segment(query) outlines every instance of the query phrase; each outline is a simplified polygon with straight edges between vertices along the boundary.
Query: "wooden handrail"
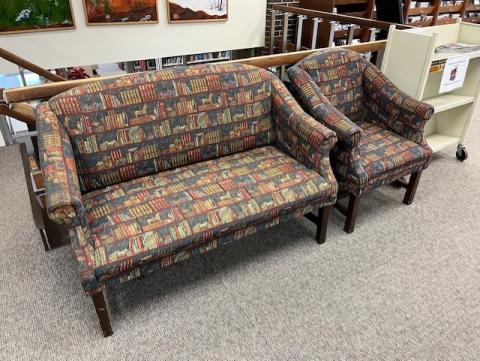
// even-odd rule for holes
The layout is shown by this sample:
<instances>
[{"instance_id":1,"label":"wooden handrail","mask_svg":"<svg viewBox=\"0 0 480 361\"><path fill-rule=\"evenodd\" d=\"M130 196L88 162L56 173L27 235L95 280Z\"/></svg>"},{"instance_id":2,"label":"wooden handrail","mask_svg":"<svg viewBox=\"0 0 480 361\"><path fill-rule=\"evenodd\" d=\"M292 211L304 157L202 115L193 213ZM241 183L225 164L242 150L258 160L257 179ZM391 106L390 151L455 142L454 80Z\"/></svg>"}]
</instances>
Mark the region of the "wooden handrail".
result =
<instances>
[{"instance_id":1,"label":"wooden handrail","mask_svg":"<svg viewBox=\"0 0 480 361\"><path fill-rule=\"evenodd\" d=\"M35 64L34 64L27 60L3 48L0 48L0 57L21 67L39 75L46 79L54 82L58 82L65 81L65 78L52 73L41 67Z\"/></svg>"},{"instance_id":2,"label":"wooden handrail","mask_svg":"<svg viewBox=\"0 0 480 361\"><path fill-rule=\"evenodd\" d=\"M384 30L388 30L393 23L376 20L362 18L346 15L337 14L326 12L290 6L274 4L272 7L275 10L298 15L303 15L312 18L326 19L332 21L336 21L341 23L352 24L367 27L380 29ZM402 24L396 24L398 29L407 29L414 28L413 26Z\"/></svg>"},{"instance_id":3,"label":"wooden handrail","mask_svg":"<svg viewBox=\"0 0 480 361\"><path fill-rule=\"evenodd\" d=\"M229 63L241 63L265 68L270 67L288 65L293 64L314 53L322 49L317 49L315 50L307 50L281 54L276 54L230 61ZM379 41L369 42L364 43L347 45L337 47L335 48L348 49L361 53L380 51L385 49L386 45L386 40Z\"/></svg>"},{"instance_id":4,"label":"wooden handrail","mask_svg":"<svg viewBox=\"0 0 480 361\"><path fill-rule=\"evenodd\" d=\"M35 126L36 124L33 108L30 104L26 103L16 103L18 104L13 104L11 108L6 104L0 104L0 113L26 123L26 124Z\"/></svg>"},{"instance_id":5,"label":"wooden handrail","mask_svg":"<svg viewBox=\"0 0 480 361\"><path fill-rule=\"evenodd\" d=\"M95 82L102 80L124 76L126 75L118 75L120 76L101 77L77 80L71 80L34 86L8 89L4 90L4 99L10 104L40 99L47 99L56 95L62 92L78 86ZM295 63L301 60L307 56L318 51L318 50L310 50L281 54L277 54L229 61L223 63L241 63L265 68L277 66L290 65ZM336 48L350 49L362 53L372 52L384 50L386 46L386 40L347 45L341 46Z\"/></svg>"}]
</instances>

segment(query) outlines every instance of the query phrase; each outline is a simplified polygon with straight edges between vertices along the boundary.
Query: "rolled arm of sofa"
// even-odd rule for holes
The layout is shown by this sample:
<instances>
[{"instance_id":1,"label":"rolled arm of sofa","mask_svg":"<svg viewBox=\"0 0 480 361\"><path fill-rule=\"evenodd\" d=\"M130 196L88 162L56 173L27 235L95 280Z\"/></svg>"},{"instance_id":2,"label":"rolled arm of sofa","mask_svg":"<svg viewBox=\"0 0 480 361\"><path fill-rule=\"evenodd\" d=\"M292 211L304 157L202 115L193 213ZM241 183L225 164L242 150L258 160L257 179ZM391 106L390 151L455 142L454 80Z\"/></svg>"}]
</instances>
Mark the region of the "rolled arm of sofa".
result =
<instances>
[{"instance_id":1,"label":"rolled arm of sofa","mask_svg":"<svg viewBox=\"0 0 480 361\"><path fill-rule=\"evenodd\" d=\"M68 136L63 126L58 120L55 114L50 109L45 102L37 107L36 111L40 162L44 178L47 212L50 218L56 222L70 226L80 225L84 212L73 152Z\"/></svg>"},{"instance_id":2,"label":"rolled arm of sofa","mask_svg":"<svg viewBox=\"0 0 480 361\"><path fill-rule=\"evenodd\" d=\"M58 120L55 114L50 109L46 102L38 106L36 111L40 162L44 178L47 213L51 219L58 223L65 224L68 230L78 263L83 287L89 293L98 286L93 272L95 263L93 246L89 241L90 233L87 221L84 216L84 211L76 169L75 161L70 141L63 126Z\"/></svg>"},{"instance_id":3,"label":"rolled arm of sofa","mask_svg":"<svg viewBox=\"0 0 480 361\"><path fill-rule=\"evenodd\" d=\"M337 139L335 133L321 124L305 112L290 94L281 81L277 79L273 79L272 83L273 101L273 114L277 138L277 145L284 151L310 168L316 171L320 174L329 182L337 184L331 168L329 160L329 153L335 144Z\"/></svg>"},{"instance_id":4,"label":"rolled arm of sofa","mask_svg":"<svg viewBox=\"0 0 480 361\"><path fill-rule=\"evenodd\" d=\"M367 109L367 119L373 121L383 123L396 132L406 138L420 144L424 144L425 142L423 134L426 123L432 116L434 112L433 107L426 103L419 101L403 92L399 89L380 72L375 66L368 64L364 73L364 93L365 105Z\"/></svg>"},{"instance_id":5,"label":"rolled arm of sofa","mask_svg":"<svg viewBox=\"0 0 480 361\"><path fill-rule=\"evenodd\" d=\"M355 148L360 142L362 135L362 129L335 108L322 93L310 75L304 70L297 66L293 66L287 71L294 91L299 98L301 102L312 116L324 125L335 132L340 143L350 148Z\"/></svg>"}]
</instances>

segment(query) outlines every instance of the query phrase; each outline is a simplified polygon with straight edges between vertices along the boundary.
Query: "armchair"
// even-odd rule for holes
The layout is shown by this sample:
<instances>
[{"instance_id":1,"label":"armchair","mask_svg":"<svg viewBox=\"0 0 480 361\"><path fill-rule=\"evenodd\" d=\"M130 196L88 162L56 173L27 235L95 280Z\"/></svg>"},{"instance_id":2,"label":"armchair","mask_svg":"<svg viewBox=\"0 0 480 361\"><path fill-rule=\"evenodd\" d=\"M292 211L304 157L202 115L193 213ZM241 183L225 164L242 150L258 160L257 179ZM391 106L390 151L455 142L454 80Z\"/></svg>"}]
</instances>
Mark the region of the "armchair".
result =
<instances>
[{"instance_id":1,"label":"armchair","mask_svg":"<svg viewBox=\"0 0 480 361\"><path fill-rule=\"evenodd\" d=\"M344 230L348 233L353 232L361 195L385 184L391 183L404 176L411 175L404 199L405 204L412 204L423 169L427 168L432 152L424 137L424 126L433 114L433 109L430 105L420 102L400 91L374 66L357 53L349 50L325 49L304 59L288 70L293 90L306 111L318 121L335 132L338 138L338 142L331 152L331 163L342 193L349 195L348 208L338 207L346 217Z\"/></svg>"}]
</instances>

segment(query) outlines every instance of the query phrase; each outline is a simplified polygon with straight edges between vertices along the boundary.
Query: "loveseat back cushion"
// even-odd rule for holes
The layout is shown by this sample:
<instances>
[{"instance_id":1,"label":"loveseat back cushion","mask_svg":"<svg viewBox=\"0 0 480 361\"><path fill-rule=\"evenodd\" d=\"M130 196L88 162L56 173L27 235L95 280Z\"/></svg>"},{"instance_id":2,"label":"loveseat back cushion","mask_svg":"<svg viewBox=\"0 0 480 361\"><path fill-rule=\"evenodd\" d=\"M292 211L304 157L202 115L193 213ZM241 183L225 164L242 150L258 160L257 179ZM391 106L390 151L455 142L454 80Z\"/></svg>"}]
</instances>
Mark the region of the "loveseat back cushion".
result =
<instances>
[{"instance_id":1,"label":"loveseat back cushion","mask_svg":"<svg viewBox=\"0 0 480 361\"><path fill-rule=\"evenodd\" d=\"M354 122L361 120L364 116L363 93L363 74L366 67L366 62L359 53L349 50L335 48L322 50L311 55L300 61L297 65L308 73L325 96L338 110Z\"/></svg>"},{"instance_id":2,"label":"loveseat back cushion","mask_svg":"<svg viewBox=\"0 0 480 361\"><path fill-rule=\"evenodd\" d=\"M142 73L90 83L70 90L51 99L48 104L65 128L72 144L81 188L83 193L114 184L190 164L211 159L273 143L275 139L272 117L271 75L261 68L238 64L192 66Z\"/></svg>"}]
</instances>

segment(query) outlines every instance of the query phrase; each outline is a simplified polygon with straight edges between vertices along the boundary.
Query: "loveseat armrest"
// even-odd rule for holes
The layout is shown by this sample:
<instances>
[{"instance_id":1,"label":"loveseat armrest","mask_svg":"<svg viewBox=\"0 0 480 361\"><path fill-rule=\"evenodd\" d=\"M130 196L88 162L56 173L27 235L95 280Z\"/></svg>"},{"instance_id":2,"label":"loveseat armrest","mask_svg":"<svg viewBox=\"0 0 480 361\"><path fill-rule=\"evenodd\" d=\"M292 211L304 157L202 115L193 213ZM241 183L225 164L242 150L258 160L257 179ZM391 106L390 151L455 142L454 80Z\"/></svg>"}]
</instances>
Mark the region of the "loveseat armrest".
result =
<instances>
[{"instance_id":1,"label":"loveseat armrest","mask_svg":"<svg viewBox=\"0 0 480 361\"><path fill-rule=\"evenodd\" d=\"M40 162L44 178L47 213L50 218L56 222L63 224L67 227L78 264L83 287L88 293L98 287L94 272L95 259L93 246L90 242L90 233L88 224L84 216L84 211L73 152L69 138L54 112L53 113L46 102L38 106L36 112Z\"/></svg>"},{"instance_id":2,"label":"loveseat armrest","mask_svg":"<svg viewBox=\"0 0 480 361\"><path fill-rule=\"evenodd\" d=\"M364 72L363 87L364 85L364 99L367 112L366 116L369 121L382 123L387 126L400 135L410 140L420 144L426 144L424 137L424 130L426 123L432 116L434 112L433 107L426 103L419 101L403 92L399 89L383 74L374 65L368 64Z\"/></svg>"},{"instance_id":3,"label":"loveseat armrest","mask_svg":"<svg viewBox=\"0 0 480 361\"><path fill-rule=\"evenodd\" d=\"M335 108L321 92L318 86L309 74L303 69L298 66L292 66L288 71L288 75L291 81L293 90L298 97L301 103L312 116L318 121L336 133L339 142L349 148L354 148L359 145L362 134L362 129Z\"/></svg>"},{"instance_id":4,"label":"loveseat armrest","mask_svg":"<svg viewBox=\"0 0 480 361\"><path fill-rule=\"evenodd\" d=\"M318 172L329 183L337 185L337 184L330 165L329 156L330 151L336 143L337 139L335 133L321 124L306 113L291 95L283 84L279 79L272 79L272 85L273 107L273 117L275 124L277 146L291 156L308 167Z\"/></svg>"},{"instance_id":5,"label":"loveseat armrest","mask_svg":"<svg viewBox=\"0 0 480 361\"><path fill-rule=\"evenodd\" d=\"M59 121L56 115L49 107L47 103L43 103L38 106L36 110L40 163L44 178L47 213L51 219L58 223L73 226L79 225L84 215L84 211L73 152L69 138L63 126Z\"/></svg>"}]
</instances>

